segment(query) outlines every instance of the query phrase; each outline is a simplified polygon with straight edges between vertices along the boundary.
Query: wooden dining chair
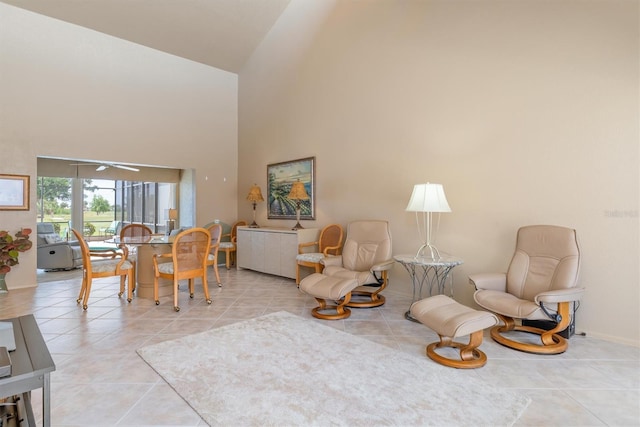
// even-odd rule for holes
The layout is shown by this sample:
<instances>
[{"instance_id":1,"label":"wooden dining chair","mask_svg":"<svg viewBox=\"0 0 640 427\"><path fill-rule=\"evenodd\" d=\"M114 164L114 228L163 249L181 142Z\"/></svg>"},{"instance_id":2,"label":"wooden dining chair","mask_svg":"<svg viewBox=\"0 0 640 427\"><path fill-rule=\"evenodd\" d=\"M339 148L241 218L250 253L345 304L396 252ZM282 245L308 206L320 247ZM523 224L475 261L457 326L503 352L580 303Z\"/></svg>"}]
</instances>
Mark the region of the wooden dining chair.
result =
<instances>
[{"instance_id":1,"label":"wooden dining chair","mask_svg":"<svg viewBox=\"0 0 640 427\"><path fill-rule=\"evenodd\" d=\"M220 242L222 234L222 225L218 223L214 223L207 228L211 236L211 244L209 252L208 261L209 265L212 265L216 278L218 286L222 288L222 285L219 274L218 265L218 255Z\"/></svg>"},{"instance_id":2,"label":"wooden dining chair","mask_svg":"<svg viewBox=\"0 0 640 427\"><path fill-rule=\"evenodd\" d=\"M314 268L316 273L321 273L323 269L323 265L321 261L324 257L332 255L340 255L341 253L343 238L344 234L342 226L338 224L330 224L322 229L320 233L317 241L301 243L298 246L298 254L296 257L296 284L300 285L300 268L301 266ZM317 249L310 251L309 248Z\"/></svg>"},{"instance_id":3,"label":"wooden dining chair","mask_svg":"<svg viewBox=\"0 0 640 427\"><path fill-rule=\"evenodd\" d=\"M230 233L224 234L221 237L222 241L220 243L219 249L225 252L225 257L227 271L231 265L235 264L236 251L237 229L238 226L246 226L248 222L241 220L234 223L231 228Z\"/></svg>"},{"instance_id":4,"label":"wooden dining chair","mask_svg":"<svg viewBox=\"0 0 640 427\"><path fill-rule=\"evenodd\" d=\"M153 233L152 229L147 226L143 224L129 224L121 228L120 234L120 238L122 242L124 238L137 237L151 237ZM128 260L132 263L133 267L133 273L134 281L133 288L135 291L135 282L137 279L137 247L134 245L127 245L128 253ZM126 244L121 244L122 247Z\"/></svg>"},{"instance_id":5,"label":"wooden dining chair","mask_svg":"<svg viewBox=\"0 0 640 427\"><path fill-rule=\"evenodd\" d=\"M120 276L120 289L118 295L120 297L125 293L125 280L128 284L127 302L131 302L134 283L133 266L131 262L127 259L128 250L125 246L121 251L116 249L101 249L97 251L92 251L84 239L82 233L72 228L72 231L79 243L82 251L83 267L83 275L81 289L76 303L82 302L82 306L85 311L88 307L88 301L92 285L93 279L99 278Z\"/></svg>"},{"instance_id":6,"label":"wooden dining chair","mask_svg":"<svg viewBox=\"0 0 640 427\"><path fill-rule=\"evenodd\" d=\"M198 227L185 230L176 235L172 245L172 253L160 254L154 254L153 258L154 274L154 296L155 304L159 306L159 299L158 278L165 278L173 281L174 310L179 312L178 297L178 285L180 280L188 279L190 299L194 297L194 282L195 278L201 277L206 303L212 304L209 294L207 280L207 271L211 241L211 235L207 229Z\"/></svg>"}]
</instances>

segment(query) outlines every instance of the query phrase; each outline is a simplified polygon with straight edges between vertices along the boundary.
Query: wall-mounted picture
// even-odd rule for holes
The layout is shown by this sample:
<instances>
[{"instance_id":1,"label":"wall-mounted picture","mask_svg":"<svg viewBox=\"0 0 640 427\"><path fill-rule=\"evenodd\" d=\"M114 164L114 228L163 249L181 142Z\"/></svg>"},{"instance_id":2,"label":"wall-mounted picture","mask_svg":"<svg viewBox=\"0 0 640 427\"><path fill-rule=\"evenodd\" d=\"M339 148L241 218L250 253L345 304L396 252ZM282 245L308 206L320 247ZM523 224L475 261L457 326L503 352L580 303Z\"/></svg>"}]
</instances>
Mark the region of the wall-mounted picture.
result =
<instances>
[{"instance_id":1,"label":"wall-mounted picture","mask_svg":"<svg viewBox=\"0 0 640 427\"><path fill-rule=\"evenodd\" d=\"M28 175L20 175L0 174L0 210L29 210L29 189L30 187Z\"/></svg>"},{"instance_id":2,"label":"wall-mounted picture","mask_svg":"<svg viewBox=\"0 0 640 427\"><path fill-rule=\"evenodd\" d=\"M300 219L315 220L315 188L314 184L315 174L315 156L301 159L267 165L267 190L268 194L267 201L268 219L296 219L296 213L297 203L300 202ZM294 192L300 198L294 199L289 198L292 188L296 182L302 182L305 192L297 185Z\"/></svg>"}]
</instances>

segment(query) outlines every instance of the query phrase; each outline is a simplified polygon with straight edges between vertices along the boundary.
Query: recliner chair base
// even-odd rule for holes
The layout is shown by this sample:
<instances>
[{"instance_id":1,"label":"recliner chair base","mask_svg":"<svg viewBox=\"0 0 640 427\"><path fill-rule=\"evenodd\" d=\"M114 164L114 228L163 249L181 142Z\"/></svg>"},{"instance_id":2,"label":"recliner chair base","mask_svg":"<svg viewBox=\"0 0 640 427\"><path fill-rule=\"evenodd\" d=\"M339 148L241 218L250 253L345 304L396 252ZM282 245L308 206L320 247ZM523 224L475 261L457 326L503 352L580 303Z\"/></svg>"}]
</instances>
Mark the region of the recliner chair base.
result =
<instances>
[{"instance_id":1,"label":"recliner chair base","mask_svg":"<svg viewBox=\"0 0 640 427\"><path fill-rule=\"evenodd\" d=\"M494 341L506 347L525 352L537 354L556 354L563 353L568 347L568 343L564 338L557 334L549 334L548 331L542 329L526 326L515 326L511 329L507 329L504 325L500 326L497 326L491 329L490 334ZM544 333L552 339L553 343L541 345L520 342L505 337L501 332L507 332L512 330L529 333L542 336Z\"/></svg>"},{"instance_id":2,"label":"recliner chair base","mask_svg":"<svg viewBox=\"0 0 640 427\"><path fill-rule=\"evenodd\" d=\"M495 341L504 346L525 352L537 354L556 354L563 353L568 347L568 341L558 334L570 324L569 307L569 303L558 303L558 313L561 317L561 321L552 330L547 330L529 326L521 325L515 325L515 319L495 313L504 324L493 327L490 331L491 336ZM508 338L500 333L511 331L518 331L532 334L539 335L541 340L541 344L525 343Z\"/></svg>"}]
</instances>

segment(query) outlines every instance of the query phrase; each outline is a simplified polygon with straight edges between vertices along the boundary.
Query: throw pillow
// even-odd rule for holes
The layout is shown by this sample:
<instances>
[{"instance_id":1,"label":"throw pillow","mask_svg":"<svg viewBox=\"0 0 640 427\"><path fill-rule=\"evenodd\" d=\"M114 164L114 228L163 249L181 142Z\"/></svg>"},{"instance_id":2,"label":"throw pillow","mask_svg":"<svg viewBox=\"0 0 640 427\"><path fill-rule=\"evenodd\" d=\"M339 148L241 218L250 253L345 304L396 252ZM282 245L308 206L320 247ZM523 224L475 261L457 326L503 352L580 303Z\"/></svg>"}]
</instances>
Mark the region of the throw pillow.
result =
<instances>
[{"instance_id":1,"label":"throw pillow","mask_svg":"<svg viewBox=\"0 0 640 427\"><path fill-rule=\"evenodd\" d=\"M44 237L44 238L47 243L48 244L57 243L62 241L62 238L58 235L48 235Z\"/></svg>"}]
</instances>

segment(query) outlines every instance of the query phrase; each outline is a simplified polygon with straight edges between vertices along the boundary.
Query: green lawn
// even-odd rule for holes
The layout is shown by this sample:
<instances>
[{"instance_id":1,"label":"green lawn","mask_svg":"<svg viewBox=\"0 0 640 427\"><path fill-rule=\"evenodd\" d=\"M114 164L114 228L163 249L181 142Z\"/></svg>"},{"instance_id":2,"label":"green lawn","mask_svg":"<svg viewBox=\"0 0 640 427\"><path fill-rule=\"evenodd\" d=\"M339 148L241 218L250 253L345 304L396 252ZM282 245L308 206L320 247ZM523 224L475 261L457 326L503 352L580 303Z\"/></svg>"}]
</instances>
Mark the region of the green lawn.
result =
<instances>
[{"instance_id":1,"label":"green lawn","mask_svg":"<svg viewBox=\"0 0 640 427\"><path fill-rule=\"evenodd\" d=\"M101 236L101 229L107 228L113 220L115 212L111 211L100 214L94 213L96 212L84 211L85 236ZM57 224L58 231L63 238L67 238L66 233L67 235L68 224L70 220L70 214L59 214L57 215L45 215L43 222L49 222Z\"/></svg>"}]
</instances>

